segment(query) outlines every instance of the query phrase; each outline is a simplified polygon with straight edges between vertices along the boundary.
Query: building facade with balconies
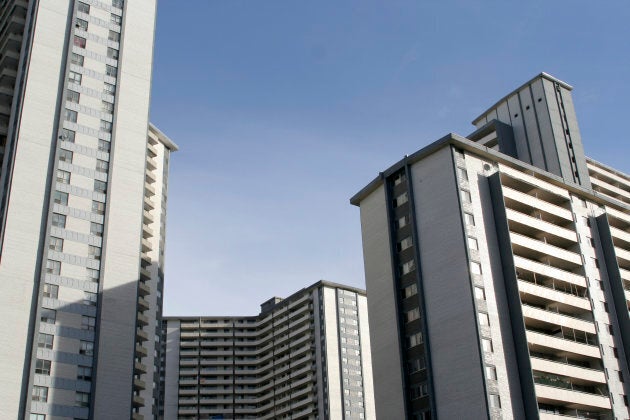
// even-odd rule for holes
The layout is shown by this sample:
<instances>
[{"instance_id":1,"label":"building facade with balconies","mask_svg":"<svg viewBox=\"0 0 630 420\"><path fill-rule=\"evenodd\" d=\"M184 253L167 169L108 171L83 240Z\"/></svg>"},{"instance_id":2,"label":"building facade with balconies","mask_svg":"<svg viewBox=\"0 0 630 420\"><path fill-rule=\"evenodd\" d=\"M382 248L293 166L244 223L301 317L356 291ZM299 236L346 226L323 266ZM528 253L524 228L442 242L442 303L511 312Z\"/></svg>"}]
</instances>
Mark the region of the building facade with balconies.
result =
<instances>
[{"instance_id":1,"label":"building facade with balconies","mask_svg":"<svg viewBox=\"0 0 630 420\"><path fill-rule=\"evenodd\" d=\"M161 392L163 396L160 419L316 419L375 419L370 354L369 330L367 316L367 304L364 291L324 281L321 281L284 299L274 297L261 305L259 316L239 317L165 317L163 324L164 333Z\"/></svg>"},{"instance_id":2,"label":"building facade with balconies","mask_svg":"<svg viewBox=\"0 0 630 420\"><path fill-rule=\"evenodd\" d=\"M166 200L169 154L178 147L148 121L155 21L155 1L91 0L6 0L0 2L0 149L2 160L0 179L0 304L6 328L0 339L0 418L30 420L153 418L157 415L157 386L160 342L155 340L159 331L162 302Z\"/></svg>"},{"instance_id":3,"label":"building facade with balconies","mask_svg":"<svg viewBox=\"0 0 630 420\"><path fill-rule=\"evenodd\" d=\"M371 337L377 418L607 419L628 419L630 343L630 176L585 157L568 84L543 73L515 90L473 122L478 130L466 137L451 134L394 164L350 200L360 208Z\"/></svg>"}]
</instances>

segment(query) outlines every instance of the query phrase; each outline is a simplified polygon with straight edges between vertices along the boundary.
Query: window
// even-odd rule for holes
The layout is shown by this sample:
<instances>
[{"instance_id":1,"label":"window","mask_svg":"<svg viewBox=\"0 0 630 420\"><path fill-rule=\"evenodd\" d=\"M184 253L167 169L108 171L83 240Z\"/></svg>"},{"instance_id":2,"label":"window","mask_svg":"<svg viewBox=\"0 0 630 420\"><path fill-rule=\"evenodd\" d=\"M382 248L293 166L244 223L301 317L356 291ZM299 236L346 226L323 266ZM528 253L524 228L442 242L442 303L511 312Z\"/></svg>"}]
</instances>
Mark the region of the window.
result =
<instances>
[{"instance_id":1,"label":"window","mask_svg":"<svg viewBox=\"0 0 630 420\"><path fill-rule=\"evenodd\" d=\"M482 269L480 263L472 261L470 263L470 269L472 274L475 275L481 275L482 273Z\"/></svg>"},{"instance_id":2,"label":"window","mask_svg":"<svg viewBox=\"0 0 630 420\"><path fill-rule=\"evenodd\" d=\"M108 170L108 162L103 160L97 159L96 166L96 171L106 173Z\"/></svg>"},{"instance_id":3,"label":"window","mask_svg":"<svg viewBox=\"0 0 630 420\"><path fill-rule=\"evenodd\" d=\"M60 252L62 252L63 248L63 239L51 236L49 242L49 250Z\"/></svg>"},{"instance_id":4,"label":"window","mask_svg":"<svg viewBox=\"0 0 630 420\"><path fill-rule=\"evenodd\" d=\"M63 128L60 137L61 140L73 143L75 142L75 132L70 130L64 129Z\"/></svg>"},{"instance_id":5,"label":"window","mask_svg":"<svg viewBox=\"0 0 630 420\"><path fill-rule=\"evenodd\" d=\"M482 300L486 300L486 297L484 288L476 286L474 288L474 294L476 299Z\"/></svg>"},{"instance_id":6,"label":"window","mask_svg":"<svg viewBox=\"0 0 630 420\"><path fill-rule=\"evenodd\" d=\"M122 21L122 17L115 14L111 14L110 18L110 22L119 25L121 25Z\"/></svg>"},{"instance_id":7,"label":"window","mask_svg":"<svg viewBox=\"0 0 630 420\"><path fill-rule=\"evenodd\" d=\"M72 163L73 156L73 152L64 149L60 149L59 152L59 160L64 162L71 163Z\"/></svg>"},{"instance_id":8,"label":"window","mask_svg":"<svg viewBox=\"0 0 630 420\"><path fill-rule=\"evenodd\" d=\"M97 302L97 295L98 294L85 291L84 290L84 295L83 304L90 306L96 306Z\"/></svg>"},{"instance_id":9,"label":"window","mask_svg":"<svg viewBox=\"0 0 630 420\"><path fill-rule=\"evenodd\" d=\"M92 212L98 214L103 215L105 212L105 203L103 203L96 201L92 201ZM101 228L101 233L102 231L102 226Z\"/></svg>"},{"instance_id":10,"label":"window","mask_svg":"<svg viewBox=\"0 0 630 420\"><path fill-rule=\"evenodd\" d=\"M89 246L88 250L90 258L97 260L100 260L101 258L101 249L100 247L94 246L89 245Z\"/></svg>"},{"instance_id":11,"label":"window","mask_svg":"<svg viewBox=\"0 0 630 420\"><path fill-rule=\"evenodd\" d=\"M112 77L116 77L117 73L117 68L109 65L106 65L106 75Z\"/></svg>"},{"instance_id":12,"label":"window","mask_svg":"<svg viewBox=\"0 0 630 420\"><path fill-rule=\"evenodd\" d=\"M44 324L54 324L57 320L57 313L54 309L42 308L41 314L39 320Z\"/></svg>"},{"instance_id":13,"label":"window","mask_svg":"<svg viewBox=\"0 0 630 420\"><path fill-rule=\"evenodd\" d=\"M94 180L94 191L105 194L107 189L107 183L102 181L96 180Z\"/></svg>"},{"instance_id":14,"label":"window","mask_svg":"<svg viewBox=\"0 0 630 420\"><path fill-rule=\"evenodd\" d=\"M408 202L408 196L407 192L405 192L395 198L393 204L393 205L395 208L400 206Z\"/></svg>"},{"instance_id":15,"label":"window","mask_svg":"<svg viewBox=\"0 0 630 420\"><path fill-rule=\"evenodd\" d=\"M470 237L468 237L468 243L469 249L474 250L478 250L479 248L478 242L476 238Z\"/></svg>"},{"instance_id":16,"label":"window","mask_svg":"<svg viewBox=\"0 0 630 420\"><path fill-rule=\"evenodd\" d=\"M399 242L397 244L397 251L399 252L405 250L409 248L413 245L412 237L410 235Z\"/></svg>"},{"instance_id":17,"label":"window","mask_svg":"<svg viewBox=\"0 0 630 420\"><path fill-rule=\"evenodd\" d=\"M472 201L472 197L470 191L466 190L461 190L461 197L463 202L466 203L471 203Z\"/></svg>"},{"instance_id":18,"label":"window","mask_svg":"<svg viewBox=\"0 0 630 420\"><path fill-rule=\"evenodd\" d=\"M98 146L98 150L101 151L109 153L110 149L110 143L104 140L100 139L99 138Z\"/></svg>"},{"instance_id":19,"label":"window","mask_svg":"<svg viewBox=\"0 0 630 420\"><path fill-rule=\"evenodd\" d=\"M415 384L411 385L410 390L410 395L411 399L416 399L428 395L428 386L425 382L424 384Z\"/></svg>"},{"instance_id":20,"label":"window","mask_svg":"<svg viewBox=\"0 0 630 420\"><path fill-rule=\"evenodd\" d=\"M47 402L48 396L48 389L47 387L39 386L35 386L33 387L32 396L32 400L34 401L43 402Z\"/></svg>"},{"instance_id":21,"label":"window","mask_svg":"<svg viewBox=\"0 0 630 420\"><path fill-rule=\"evenodd\" d=\"M81 54L72 53L71 58L71 63L79 66L83 66L84 62L84 56L80 55Z\"/></svg>"},{"instance_id":22,"label":"window","mask_svg":"<svg viewBox=\"0 0 630 420\"><path fill-rule=\"evenodd\" d=\"M86 268L86 280L94 282L98 282L99 278L99 270L95 269Z\"/></svg>"},{"instance_id":23,"label":"window","mask_svg":"<svg viewBox=\"0 0 630 420\"><path fill-rule=\"evenodd\" d=\"M117 60L119 59L119 51L116 49L112 48L108 48L107 51L107 56L110 58ZM115 77L115 67L114 70L114 74L111 76ZM112 66L107 66L110 67Z\"/></svg>"},{"instance_id":24,"label":"window","mask_svg":"<svg viewBox=\"0 0 630 420\"><path fill-rule=\"evenodd\" d=\"M408 286L403 289L403 299L413 296L417 294L417 283L416 285L415 283Z\"/></svg>"},{"instance_id":25,"label":"window","mask_svg":"<svg viewBox=\"0 0 630 420\"><path fill-rule=\"evenodd\" d=\"M114 104L106 101L102 101L102 111L110 113L113 113L114 109Z\"/></svg>"},{"instance_id":26,"label":"window","mask_svg":"<svg viewBox=\"0 0 630 420\"><path fill-rule=\"evenodd\" d=\"M38 348L51 349L53 348L54 336L49 334L41 333L39 333L38 338Z\"/></svg>"},{"instance_id":27,"label":"window","mask_svg":"<svg viewBox=\"0 0 630 420\"><path fill-rule=\"evenodd\" d=\"M423 341L423 337L421 332L417 332L407 337L407 344L409 348L414 347L422 343Z\"/></svg>"},{"instance_id":28,"label":"window","mask_svg":"<svg viewBox=\"0 0 630 420\"><path fill-rule=\"evenodd\" d=\"M616 347L611 347L612 353L614 357L618 359L619 358L618 351Z\"/></svg>"},{"instance_id":29,"label":"window","mask_svg":"<svg viewBox=\"0 0 630 420\"><path fill-rule=\"evenodd\" d=\"M46 273L55 275L59 275L60 273L61 261L47 260L46 267Z\"/></svg>"},{"instance_id":30,"label":"window","mask_svg":"<svg viewBox=\"0 0 630 420\"><path fill-rule=\"evenodd\" d=\"M406 181L406 175L404 172L400 172L396 174L394 178L394 184L395 186L400 184Z\"/></svg>"},{"instance_id":31,"label":"window","mask_svg":"<svg viewBox=\"0 0 630 420\"><path fill-rule=\"evenodd\" d=\"M83 355L87 355L89 356L93 355L94 346L94 342L85 341L81 340L80 343L80 347L79 354Z\"/></svg>"},{"instance_id":32,"label":"window","mask_svg":"<svg viewBox=\"0 0 630 420\"><path fill-rule=\"evenodd\" d=\"M408 274L409 273L415 269L415 264L414 260L409 260L411 261L406 262L401 265L401 271L402 275Z\"/></svg>"},{"instance_id":33,"label":"window","mask_svg":"<svg viewBox=\"0 0 630 420\"><path fill-rule=\"evenodd\" d=\"M77 391L75 397L75 401L78 407L89 407L89 401L90 393L80 392Z\"/></svg>"},{"instance_id":34,"label":"window","mask_svg":"<svg viewBox=\"0 0 630 420\"><path fill-rule=\"evenodd\" d=\"M420 318L420 313L419 308L414 308L404 313L406 314L405 315L405 319L407 323L411 322Z\"/></svg>"},{"instance_id":35,"label":"window","mask_svg":"<svg viewBox=\"0 0 630 420\"><path fill-rule=\"evenodd\" d=\"M110 29L108 38L110 41L119 42L120 38L120 34L118 32L112 31Z\"/></svg>"},{"instance_id":36,"label":"window","mask_svg":"<svg viewBox=\"0 0 630 420\"><path fill-rule=\"evenodd\" d=\"M31 413L33 414L30 414L29 420L46 420L46 416L43 414L37 414Z\"/></svg>"},{"instance_id":37,"label":"window","mask_svg":"<svg viewBox=\"0 0 630 420\"><path fill-rule=\"evenodd\" d=\"M481 313L478 314L479 321L481 326L488 326L490 325L489 318L488 314L479 312Z\"/></svg>"},{"instance_id":38,"label":"window","mask_svg":"<svg viewBox=\"0 0 630 420\"><path fill-rule=\"evenodd\" d=\"M86 38L81 37L77 36L74 36L74 42L73 40L74 45L80 48L86 48Z\"/></svg>"},{"instance_id":39,"label":"window","mask_svg":"<svg viewBox=\"0 0 630 420\"><path fill-rule=\"evenodd\" d=\"M112 0L112 5L117 8L122 9L123 5L123 0Z\"/></svg>"},{"instance_id":40,"label":"window","mask_svg":"<svg viewBox=\"0 0 630 420\"><path fill-rule=\"evenodd\" d=\"M70 182L70 172L65 171L61 170L57 170L57 182L63 184L69 184Z\"/></svg>"},{"instance_id":41,"label":"window","mask_svg":"<svg viewBox=\"0 0 630 420\"><path fill-rule=\"evenodd\" d=\"M65 228L66 222L66 216L61 214L55 213L53 213L52 218L52 226L63 228Z\"/></svg>"},{"instance_id":42,"label":"window","mask_svg":"<svg viewBox=\"0 0 630 420\"><path fill-rule=\"evenodd\" d=\"M608 331L610 335L614 335L614 330L612 325L610 324L606 324Z\"/></svg>"},{"instance_id":43,"label":"window","mask_svg":"<svg viewBox=\"0 0 630 420\"><path fill-rule=\"evenodd\" d=\"M71 83L78 84L76 85L81 85L82 78L82 74L71 71L69 71L68 76L68 82Z\"/></svg>"},{"instance_id":44,"label":"window","mask_svg":"<svg viewBox=\"0 0 630 420\"><path fill-rule=\"evenodd\" d=\"M115 94L116 89L115 85L107 83L104 83L104 92L108 94L113 95Z\"/></svg>"},{"instance_id":45,"label":"window","mask_svg":"<svg viewBox=\"0 0 630 420\"><path fill-rule=\"evenodd\" d=\"M495 408L501 408L501 404L499 395L491 394L489 396L489 401L490 407Z\"/></svg>"},{"instance_id":46,"label":"window","mask_svg":"<svg viewBox=\"0 0 630 420\"><path fill-rule=\"evenodd\" d=\"M475 226L475 222L474 217L472 214L468 213L464 213L464 217L465 223L467 226Z\"/></svg>"},{"instance_id":47,"label":"window","mask_svg":"<svg viewBox=\"0 0 630 420\"><path fill-rule=\"evenodd\" d=\"M409 360L408 365L409 373L414 373L425 369L426 367L425 357L421 356L420 357Z\"/></svg>"},{"instance_id":48,"label":"window","mask_svg":"<svg viewBox=\"0 0 630 420\"><path fill-rule=\"evenodd\" d=\"M482 347L485 352L493 352L493 348L492 341L489 339L484 339L486 338L482 339Z\"/></svg>"},{"instance_id":49,"label":"window","mask_svg":"<svg viewBox=\"0 0 630 420\"><path fill-rule=\"evenodd\" d=\"M78 380L88 381L88 382L92 380L92 368L87 366L78 366L77 377Z\"/></svg>"},{"instance_id":50,"label":"window","mask_svg":"<svg viewBox=\"0 0 630 420\"><path fill-rule=\"evenodd\" d=\"M497 379L497 376L496 367L492 366L486 366L485 369L486 375L486 379L495 380Z\"/></svg>"},{"instance_id":51,"label":"window","mask_svg":"<svg viewBox=\"0 0 630 420\"><path fill-rule=\"evenodd\" d=\"M54 203L66 206L68 205L68 193L66 193L58 191L54 191L53 197Z\"/></svg>"},{"instance_id":52,"label":"window","mask_svg":"<svg viewBox=\"0 0 630 420\"><path fill-rule=\"evenodd\" d=\"M46 375L50 375L51 369L51 361L47 360L37 359L36 362L35 369L35 373L38 374Z\"/></svg>"},{"instance_id":53,"label":"window","mask_svg":"<svg viewBox=\"0 0 630 420\"><path fill-rule=\"evenodd\" d=\"M84 330L88 330L93 331L95 328L96 318L89 316L82 316L82 321L81 328Z\"/></svg>"},{"instance_id":54,"label":"window","mask_svg":"<svg viewBox=\"0 0 630 420\"><path fill-rule=\"evenodd\" d=\"M78 113L75 111L67 109L65 109L64 116L65 114L65 119L68 121L76 123L78 119Z\"/></svg>"},{"instance_id":55,"label":"window","mask_svg":"<svg viewBox=\"0 0 630 420\"><path fill-rule=\"evenodd\" d=\"M618 377L620 382L622 383L624 382L624 378L622 373L621 371L617 371Z\"/></svg>"},{"instance_id":56,"label":"window","mask_svg":"<svg viewBox=\"0 0 630 420\"><path fill-rule=\"evenodd\" d=\"M66 100L73 103L79 103L80 94L77 92L70 90L69 89L66 93Z\"/></svg>"},{"instance_id":57,"label":"window","mask_svg":"<svg viewBox=\"0 0 630 420\"><path fill-rule=\"evenodd\" d=\"M397 229L398 229L402 228L408 224L408 220L409 220L408 216L404 216L396 220L395 224Z\"/></svg>"},{"instance_id":58,"label":"window","mask_svg":"<svg viewBox=\"0 0 630 420\"><path fill-rule=\"evenodd\" d=\"M112 131L112 123L104 120L101 120L100 125L100 130L106 132L111 133Z\"/></svg>"},{"instance_id":59,"label":"window","mask_svg":"<svg viewBox=\"0 0 630 420\"><path fill-rule=\"evenodd\" d=\"M75 23L75 27L78 29L85 31L89 30L88 29L88 22L82 19L77 18Z\"/></svg>"},{"instance_id":60,"label":"window","mask_svg":"<svg viewBox=\"0 0 630 420\"><path fill-rule=\"evenodd\" d=\"M468 171L464 168L458 167L457 170L458 175L460 179L460 180L467 181L469 180L467 172Z\"/></svg>"},{"instance_id":61,"label":"window","mask_svg":"<svg viewBox=\"0 0 630 420\"><path fill-rule=\"evenodd\" d=\"M90 6L87 4L82 2L78 2L77 9L77 11L82 13L89 14L90 10Z\"/></svg>"},{"instance_id":62,"label":"window","mask_svg":"<svg viewBox=\"0 0 630 420\"><path fill-rule=\"evenodd\" d=\"M59 286L51 284L45 283L43 289L43 297L48 298L57 299L58 297Z\"/></svg>"}]
</instances>

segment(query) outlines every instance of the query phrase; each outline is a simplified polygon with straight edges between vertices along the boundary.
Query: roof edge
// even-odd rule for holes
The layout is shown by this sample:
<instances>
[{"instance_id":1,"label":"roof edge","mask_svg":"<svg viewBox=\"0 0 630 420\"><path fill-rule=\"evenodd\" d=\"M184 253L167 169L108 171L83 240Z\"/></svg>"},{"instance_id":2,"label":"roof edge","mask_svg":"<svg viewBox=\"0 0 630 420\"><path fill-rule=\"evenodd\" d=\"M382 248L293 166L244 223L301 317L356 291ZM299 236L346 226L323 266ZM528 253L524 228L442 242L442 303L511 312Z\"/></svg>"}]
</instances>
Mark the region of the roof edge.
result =
<instances>
[{"instance_id":1,"label":"roof edge","mask_svg":"<svg viewBox=\"0 0 630 420\"><path fill-rule=\"evenodd\" d=\"M155 133L158 137L158 138L169 150L173 151L177 151L179 150L179 146L174 142L151 122L149 122L149 131L151 131Z\"/></svg>"}]
</instances>

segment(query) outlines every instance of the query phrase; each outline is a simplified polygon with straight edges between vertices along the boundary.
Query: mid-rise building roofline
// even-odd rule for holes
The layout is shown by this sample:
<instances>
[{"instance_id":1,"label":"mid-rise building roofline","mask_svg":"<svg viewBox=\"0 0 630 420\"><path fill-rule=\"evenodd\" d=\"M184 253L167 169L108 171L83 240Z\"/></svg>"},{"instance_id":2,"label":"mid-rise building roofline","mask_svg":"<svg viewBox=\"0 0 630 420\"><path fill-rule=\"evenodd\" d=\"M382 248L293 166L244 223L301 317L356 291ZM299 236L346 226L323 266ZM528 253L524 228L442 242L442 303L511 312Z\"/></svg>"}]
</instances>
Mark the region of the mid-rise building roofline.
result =
<instances>
[{"instance_id":1,"label":"mid-rise building roofline","mask_svg":"<svg viewBox=\"0 0 630 420\"><path fill-rule=\"evenodd\" d=\"M463 136L454 133L450 133L445 136L410 155L406 156L382 172L362 189L350 198L350 204L360 207L360 202L382 184L387 177L405 166L419 161L447 146L454 146L477 154L482 157L523 170L529 171L533 175L556 185L562 186L570 191L581 195L597 203L630 212L630 206L626 205L619 201L610 198L593 190L582 187L576 184L568 184L560 177L488 147L479 144ZM607 168L607 166L587 158L591 162ZM491 121L487 125L494 124L498 121ZM485 126L475 132L480 132L484 130Z\"/></svg>"},{"instance_id":2,"label":"mid-rise building roofline","mask_svg":"<svg viewBox=\"0 0 630 420\"><path fill-rule=\"evenodd\" d=\"M152 123L150 121L149 123L149 130L155 133L158 138L169 150L173 151L177 151L179 150L179 146L166 135Z\"/></svg>"}]
</instances>

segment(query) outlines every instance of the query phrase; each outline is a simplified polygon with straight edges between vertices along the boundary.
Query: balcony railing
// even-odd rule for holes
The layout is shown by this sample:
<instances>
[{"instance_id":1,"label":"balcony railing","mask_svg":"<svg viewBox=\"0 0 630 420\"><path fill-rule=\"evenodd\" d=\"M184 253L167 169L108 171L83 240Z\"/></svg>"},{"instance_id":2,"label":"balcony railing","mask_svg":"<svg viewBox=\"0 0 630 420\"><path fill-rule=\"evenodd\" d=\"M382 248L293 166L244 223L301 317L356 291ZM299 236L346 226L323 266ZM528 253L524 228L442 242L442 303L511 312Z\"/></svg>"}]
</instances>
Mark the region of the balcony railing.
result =
<instances>
[{"instance_id":1,"label":"balcony railing","mask_svg":"<svg viewBox=\"0 0 630 420\"><path fill-rule=\"evenodd\" d=\"M534 372L534 381L536 384L545 385L558 388L568 389L574 391L608 397L608 389L604 386L586 386L573 383L570 378L550 374L546 374L539 372Z\"/></svg>"}]
</instances>

